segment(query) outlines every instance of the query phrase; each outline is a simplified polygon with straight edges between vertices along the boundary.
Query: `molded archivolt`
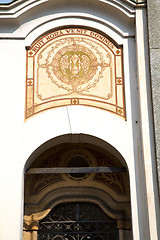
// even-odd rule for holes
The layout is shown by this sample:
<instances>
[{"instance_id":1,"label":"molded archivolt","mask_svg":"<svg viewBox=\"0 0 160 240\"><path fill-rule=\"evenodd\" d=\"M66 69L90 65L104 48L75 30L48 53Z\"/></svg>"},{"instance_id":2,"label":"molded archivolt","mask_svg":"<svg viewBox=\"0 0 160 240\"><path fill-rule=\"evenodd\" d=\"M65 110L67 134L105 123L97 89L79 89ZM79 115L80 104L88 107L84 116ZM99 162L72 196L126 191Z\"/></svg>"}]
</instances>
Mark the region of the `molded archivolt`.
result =
<instances>
[{"instance_id":1,"label":"molded archivolt","mask_svg":"<svg viewBox=\"0 0 160 240\"><path fill-rule=\"evenodd\" d=\"M67 167L69 162L73 157L73 161L78 161L74 158L81 155L90 167L103 166L116 166L118 167L125 166L126 170L128 169L124 159L118 151L114 147L102 140L89 135L81 134L76 134L72 135L68 134L67 135L63 135L56 138L52 139L45 143L33 152L27 161L25 165L25 173L29 168L57 167ZM106 174L98 174L92 173L90 174L85 174L80 177L68 174L63 174L52 176L47 175L42 178L37 175L26 175L26 179L28 183L26 186L25 193L27 198L26 202L31 203L34 196L36 204L40 203L39 200L43 201L46 189L47 189L48 193L50 192L54 184L56 183L55 187L57 188L59 182L64 182L68 183L67 186L74 186L74 187L79 185L79 179L83 183L82 186L87 186L85 184L93 181L97 182L99 189L102 183L102 189L109 188L109 194L111 194L114 199L121 195L121 201L126 201L129 196L129 187L124 185L128 180L128 173L118 173L114 176L110 175L108 179ZM62 189L66 184L60 184ZM91 184L90 187L94 188L96 186ZM30 196L31 202L28 197L28 196ZM84 164L83 160L81 164Z\"/></svg>"},{"instance_id":2,"label":"molded archivolt","mask_svg":"<svg viewBox=\"0 0 160 240\"><path fill-rule=\"evenodd\" d=\"M65 135L60 135L51 139L49 139L43 143L42 143L36 148L34 150L28 157L26 162L24 164L24 172L26 172L38 157L46 151L57 146L70 143L76 143L80 144L84 143L97 146L97 147L102 149L104 151L112 153L115 159L118 159L118 161L128 169L127 163L122 155L117 149L107 142L97 137L91 135L85 134L63 134Z\"/></svg>"},{"instance_id":3,"label":"molded archivolt","mask_svg":"<svg viewBox=\"0 0 160 240\"><path fill-rule=\"evenodd\" d=\"M81 175L63 174L25 175L25 197L24 199L25 203L24 226L24 239L28 239L27 237L30 233L31 235L29 239L37 239L34 235L39 228L39 221L48 215L51 210L58 204L70 202L89 202L94 203L101 207L106 214L112 218L117 220L117 229L130 230L131 228L131 213L130 204L129 181L128 172L123 173L113 173L107 174L97 173L90 173ZM73 165L77 163L77 159L83 158L88 164L88 166L126 166L124 159L118 152L118 151L105 142L90 136L82 135L80 141L73 143L73 139L79 137L75 135L71 136L67 135L53 139L52 141L45 144L38 149L32 155L26 164L26 169L40 167L40 168L49 167L67 167L71 159ZM84 162L78 162L80 166L84 164Z\"/></svg>"},{"instance_id":4,"label":"molded archivolt","mask_svg":"<svg viewBox=\"0 0 160 240\"><path fill-rule=\"evenodd\" d=\"M124 1L112 0L107 1L97 0L88 0L87 2L84 0L67 1L61 0L43 1L45 0L37 1L27 1L19 1L14 3L9 6L0 6L0 32L3 33L1 37L21 38L25 38L34 30L43 25L47 23L52 22L52 28L54 28L54 23L51 21L61 20L65 21L69 18L73 18L76 20L72 20L72 25L77 24L76 19L86 19L90 21L100 22L113 29L123 36L127 37L129 36L133 36L133 31L135 12L134 6ZM7 28L4 35L4 29L6 26L7 23Z\"/></svg>"},{"instance_id":5,"label":"molded archivolt","mask_svg":"<svg viewBox=\"0 0 160 240\"><path fill-rule=\"evenodd\" d=\"M48 0L38 0L40 1L34 0L16 0L7 5L0 4L0 13L4 14L5 15L9 15L15 17L16 15L16 17L20 15L34 7L40 5L44 3L49 2ZM133 13L134 12L133 7L137 6L136 5L132 0L96 0L96 2L100 2L98 3L104 2L105 4L113 6L113 7L118 9L128 16L131 16ZM75 2L75 1L70 0L70 1L73 6L73 2ZM92 6L94 3L94 1L92 1ZM78 2L80 1L76 0L77 3ZM51 0L50 0L50 1L54 2ZM56 2L56 0L53 1ZM70 4L69 2L68 4ZM82 0L81 1L82 3Z\"/></svg>"}]
</instances>

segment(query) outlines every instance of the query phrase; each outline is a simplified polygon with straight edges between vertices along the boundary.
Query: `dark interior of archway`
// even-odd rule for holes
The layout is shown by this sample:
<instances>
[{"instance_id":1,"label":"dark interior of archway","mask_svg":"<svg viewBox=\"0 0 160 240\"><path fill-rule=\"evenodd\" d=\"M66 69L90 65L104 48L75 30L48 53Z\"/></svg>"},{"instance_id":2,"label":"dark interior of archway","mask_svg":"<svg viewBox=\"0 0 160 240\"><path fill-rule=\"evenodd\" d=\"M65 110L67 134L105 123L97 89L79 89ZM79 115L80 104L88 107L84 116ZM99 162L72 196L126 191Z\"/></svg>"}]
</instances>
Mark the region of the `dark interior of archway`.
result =
<instances>
[{"instance_id":1,"label":"dark interior of archway","mask_svg":"<svg viewBox=\"0 0 160 240\"><path fill-rule=\"evenodd\" d=\"M97 146L91 144L85 143L63 143L65 144L61 144L48 149L38 156L30 166L30 168L39 167L45 167L45 165L50 165L50 168L54 161L56 161L60 168L60 159L63 153L68 151L69 150L73 151L73 155L77 152L82 150L86 150L91 152L95 157L102 158L106 158L112 162L112 165L115 166L126 166L126 164L121 162L120 160L116 159L112 153L108 152L101 148Z\"/></svg>"},{"instance_id":2,"label":"dark interior of archway","mask_svg":"<svg viewBox=\"0 0 160 240\"><path fill-rule=\"evenodd\" d=\"M49 149L43 152L32 164L29 168L36 168L73 167L101 167L105 166L110 167L115 166L120 167L124 166L121 162L112 155L112 153L107 152L100 148L96 146L89 144L81 143L77 144L69 143L65 143ZM111 174L103 173L96 173L93 180L99 182L108 186L118 193L120 195L125 195L129 197L129 179L127 171L126 173L109 173ZM57 183L63 180L62 174L47 174L43 175L38 173L38 175L26 176L25 181L26 183L28 178L33 179L29 181L30 183L30 195L35 195L42 191L45 188L54 183ZM65 174L71 179L75 181L80 181L88 177L90 174L82 173L74 173L70 174Z\"/></svg>"},{"instance_id":3,"label":"dark interior of archway","mask_svg":"<svg viewBox=\"0 0 160 240\"><path fill-rule=\"evenodd\" d=\"M106 191L106 189L110 189L110 190L114 196L116 201L125 206L127 210L127 218L124 214L124 222L122 227L127 229L131 229L130 208L130 200L129 177L128 172L123 172L103 173L99 172L100 173L77 173L68 174L70 173L62 174L34 174L25 176L25 214L29 215L43 210L44 209L36 205L41 201L41 196L48 193L47 190L52 191L52 189L57 188L58 184L65 185L70 187L74 186L84 186L89 187L91 183L95 186L99 186ZM81 143L76 144L74 143L64 143L66 144L61 144L48 149L38 156L35 160L31 165L30 168L54 168L81 167L101 167L105 166L110 167L122 167L127 166L123 162L116 158L112 153L108 152L101 148L91 144ZM103 238L103 233L102 238L98 235L94 235L91 239L98 240L103 239L110 240L119 239L111 236L108 238ZM64 238L55 238L58 236L57 233L50 239L60 240ZM40 223L45 227L46 223L44 223L45 219ZM47 234L43 232L45 228L42 228L42 235ZM90 237L88 235L82 240L88 240L87 236ZM68 237L64 240L73 240L67 236ZM39 234L39 240L48 238L41 238ZM129 225L125 224L129 221ZM35 205L34 199L37 203ZM54 233L47 233L51 235ZM62 202L65 203L64 199ZM53 218L51 216L50 220Z\"/></svg>"}]
</instances>

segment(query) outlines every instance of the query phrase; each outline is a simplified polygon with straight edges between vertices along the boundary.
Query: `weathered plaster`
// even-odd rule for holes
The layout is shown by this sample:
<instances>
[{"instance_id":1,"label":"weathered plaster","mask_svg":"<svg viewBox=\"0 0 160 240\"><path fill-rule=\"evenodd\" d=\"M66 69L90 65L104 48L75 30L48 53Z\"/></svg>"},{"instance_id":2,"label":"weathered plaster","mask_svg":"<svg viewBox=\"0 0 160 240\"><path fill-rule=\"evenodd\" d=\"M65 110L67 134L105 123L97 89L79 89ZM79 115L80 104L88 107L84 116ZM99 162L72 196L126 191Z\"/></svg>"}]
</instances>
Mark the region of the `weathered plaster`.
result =
<instances>
[{"instance_id":1,"label":"weathered plaster","mask_svg":"<svg viewBox=\"0 0 160 240\"><path fill-rule=\"evenodd\" d=\"M150 48L160 48L160 40L159 42L160 36L160 30L159 32L160 24L160 1L158 0L149 0L147 1L148 5L148 18L149 34L149 38Z\"/></svg>"},{"instance_id":2,"label":"weathered plaster","mask_svg":"<svg viewBox=\"0 0 160 240\"><path fill-rule=\"evenodd\" d=\"M160 178L160 158L157 158L157 163L158 175L159 180Z\"/></svg>"},{"instance_id":3,"label":"weathered plaster","mask_svg":"<svg viewBox=\"0 0 160 240\"><path fill-rule=\"evenodd\" d=\"M160 166L160 126L159 122L160 114L159 108L160 110L160 97L159 99L160 91L160 73L159 69L160 55L160 30L159 32L160 26L160 1L158 0L148 0L148 19L149 39L150 60L151 78L152 91L153 107L154 122L155 128L155 133L156 149L157 161L157 165ZM160 185L160 167L158 167L159 183L159 187Z\"/></svg>"}]
</instances>

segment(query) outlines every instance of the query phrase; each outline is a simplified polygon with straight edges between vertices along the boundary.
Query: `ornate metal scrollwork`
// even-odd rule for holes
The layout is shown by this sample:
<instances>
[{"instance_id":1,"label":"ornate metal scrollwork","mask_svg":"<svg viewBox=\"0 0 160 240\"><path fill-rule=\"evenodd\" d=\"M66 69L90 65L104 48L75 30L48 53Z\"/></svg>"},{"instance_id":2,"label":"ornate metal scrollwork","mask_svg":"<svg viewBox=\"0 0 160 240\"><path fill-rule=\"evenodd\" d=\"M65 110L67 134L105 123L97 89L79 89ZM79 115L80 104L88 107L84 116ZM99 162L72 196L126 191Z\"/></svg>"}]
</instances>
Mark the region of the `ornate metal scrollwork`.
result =
<instances>
[{"instance_id":1,"label":"ornate metal scrollwork","mask_svg":"<svg viewBox=\"0 0 160 240\"><path fill-rule=\"evenodd\" d=\"M38 240L119 240L116 220L114 220L107 216L97 205L89 203L66 203L58 206L50 212L48 216L44 219L40 221L39 229L38 234Z\"/></svg>"}]
</instances>

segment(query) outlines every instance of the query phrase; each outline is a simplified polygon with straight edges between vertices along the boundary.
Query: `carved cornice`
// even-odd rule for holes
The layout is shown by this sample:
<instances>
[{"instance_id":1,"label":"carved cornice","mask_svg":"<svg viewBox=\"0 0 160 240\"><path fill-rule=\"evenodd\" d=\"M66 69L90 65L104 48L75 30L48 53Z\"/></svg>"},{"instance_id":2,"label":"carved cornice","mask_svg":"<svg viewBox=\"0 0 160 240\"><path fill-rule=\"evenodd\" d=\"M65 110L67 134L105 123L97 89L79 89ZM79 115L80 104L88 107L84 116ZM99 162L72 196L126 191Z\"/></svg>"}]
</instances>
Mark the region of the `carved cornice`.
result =
<instances>
[{"instance_id":1,"label":"carved cornice","mask_svg":"<svg viewBox=\"0 0 160 240\"><path fill-rule=\"evenodd\" d=\"M16 17L27 11L33 7L37 6L46 2L46 3L51 1L49 0L13 0L12 2L8 3L0 3L0 15L4 16L2 15L14 16ZM145 6L147 0L96 0L113 6L120 9L122 11L128 11L132 10L130 8L134 7Z\"/></svg>"},{"instance_id":2,"label":"carved cornice","mask_svg":"<svg viewBox=\"0 0 160 240\"><path fill-rule=\"evenodd\" d=\"M0 1L0 5L4 5L9 7L10 6L14 4L18 4L22 2L25 2L27 0L12 0L11 2L5 3L1 3ZM136 4L143 4L147 2L147 0L123 0L127 2L132 2Z\"/></svg>"}]
</instances>

